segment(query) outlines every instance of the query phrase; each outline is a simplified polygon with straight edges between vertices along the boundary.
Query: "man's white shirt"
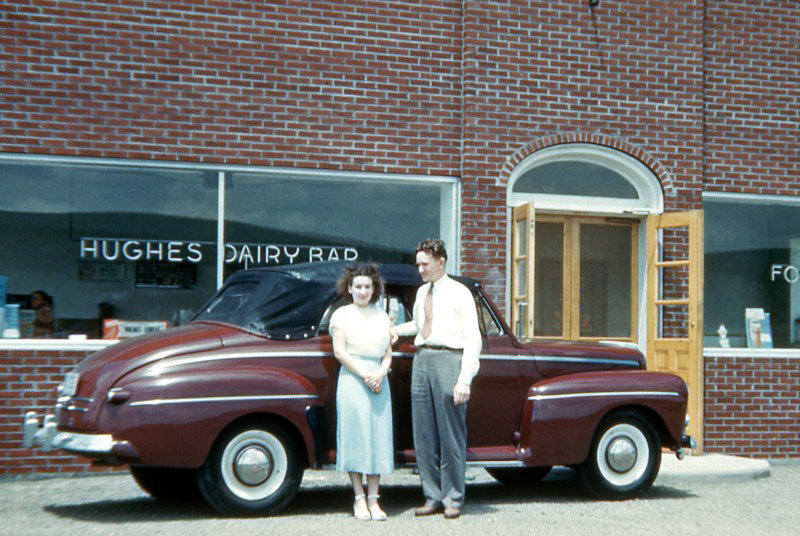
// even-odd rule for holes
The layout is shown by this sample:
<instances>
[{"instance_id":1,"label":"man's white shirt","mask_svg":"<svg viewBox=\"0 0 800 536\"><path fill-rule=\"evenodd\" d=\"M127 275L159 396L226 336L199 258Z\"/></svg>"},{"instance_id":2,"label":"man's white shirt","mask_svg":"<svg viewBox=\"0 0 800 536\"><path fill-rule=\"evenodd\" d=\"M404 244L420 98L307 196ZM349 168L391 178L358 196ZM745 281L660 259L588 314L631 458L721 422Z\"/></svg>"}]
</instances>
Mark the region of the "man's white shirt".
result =
<instances>
[{"instance_id":1,"label":"man's white shirt","mask_svg":"<svg viewBox=\"0 0 800 536\"><path fill-rule=\"evenodd\" d=\"M399 336L417 335L413 344L420 346L425 344L463 350L461 366L458 382L470 385L479 368L479 357L482 346L482 341L474 299L470 290L462 284L445 275L433 283L426 283L418 289L413 310L414 320L394 327ZM420 334L425 320L424 302L431 285L433 285L433 322L430 336L426 339Z\"/></svg>"}]
</instances>

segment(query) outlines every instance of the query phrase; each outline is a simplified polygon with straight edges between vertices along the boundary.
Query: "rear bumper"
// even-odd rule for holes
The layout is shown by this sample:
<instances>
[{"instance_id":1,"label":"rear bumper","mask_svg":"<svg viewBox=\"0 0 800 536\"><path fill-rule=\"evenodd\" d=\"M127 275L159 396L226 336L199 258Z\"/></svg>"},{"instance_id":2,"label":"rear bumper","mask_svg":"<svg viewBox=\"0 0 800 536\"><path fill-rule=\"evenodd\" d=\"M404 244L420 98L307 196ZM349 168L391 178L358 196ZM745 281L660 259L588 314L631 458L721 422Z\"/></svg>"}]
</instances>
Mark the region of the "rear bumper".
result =
<instances>
[{"instance_id":1,"label":"rear bumper","mask_svg":"<svg viewBox=\"0 0 800 536\"><path fill-rule=\"evenodd\" d=\"M691 436L687 435L683 435L681 439L680 447L676 451L676 455L678 459L684 459L688 452L692 450L697 448L697 443L695 439Z\"/></svg>"},{"instance_id":2,"label":"rear bumper","mask_svg":"<svg viewBox=\"0 0 800 536\"><path fill-rule=\"evenodd\" d=\"M111 434L98 434L58 431L54 415L47 415L41 423L35 412L29 412L24 416L23 429L23 448L38 448L46 452L57 450L61 450L81 456L103 460L109 463L126 463L131 460L135 460L138 456L130 443L123 441L114 441Z\"/></svg>"}]
</instances>

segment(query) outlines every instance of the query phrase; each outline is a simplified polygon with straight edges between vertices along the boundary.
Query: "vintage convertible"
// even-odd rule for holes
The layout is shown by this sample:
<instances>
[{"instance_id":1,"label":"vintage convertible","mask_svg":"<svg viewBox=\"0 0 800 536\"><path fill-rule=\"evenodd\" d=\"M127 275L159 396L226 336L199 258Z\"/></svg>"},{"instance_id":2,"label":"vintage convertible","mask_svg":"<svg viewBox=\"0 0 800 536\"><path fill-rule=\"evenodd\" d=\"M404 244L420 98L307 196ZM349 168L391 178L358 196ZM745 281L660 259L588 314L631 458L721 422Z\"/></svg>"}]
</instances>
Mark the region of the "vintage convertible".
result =
<instances>
[{"instance_id":1,"label":"vintage convertible","mask_svg":"<svg viewBox=\"0 0 800 536\"><path fill-rule=\"evenodd\" d=\"M256 269L234 273L189 324L159 333L125 340L89 356L64 378L53 414L41 421L32 411L24 419L24 445L61 450L113 464L127 464L139 485L156 498L173 499L200 493L212 507L224 514L267 514L279 511L296 495L305 469L330 467L335 461L335 392L339 367L326 326L331 313L341 303L334 286L345 264L332 262ZM556 465L576 467L586 488L599 497L621 499L637 496L649 489L657 475L663 446L683 456L694 440L686 434L687 384L675 375L647 372L644 355L631 344L542 341L518 342L478 282L458 277L473 293L483 336L483 349L468 408L468 465L482 467L503 483L535 482ZM396 466L414 466L409 399L410 372L415 348L409 338L395 344L390 378L394 412ZM380 302L398 323L409 319L420 277L412 265L382 265L387 290Z\"/></svg>"}]
</instances>

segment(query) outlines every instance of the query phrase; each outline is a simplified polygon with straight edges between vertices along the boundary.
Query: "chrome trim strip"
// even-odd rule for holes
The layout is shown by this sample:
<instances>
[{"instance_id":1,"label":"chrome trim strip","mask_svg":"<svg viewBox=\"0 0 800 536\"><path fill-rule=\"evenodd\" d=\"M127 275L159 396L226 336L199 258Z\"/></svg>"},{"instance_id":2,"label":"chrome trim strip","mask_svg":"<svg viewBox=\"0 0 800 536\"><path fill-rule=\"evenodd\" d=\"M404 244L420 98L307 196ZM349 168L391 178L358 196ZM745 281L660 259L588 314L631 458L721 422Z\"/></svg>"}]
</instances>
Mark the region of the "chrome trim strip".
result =
<instances>
[{"instance_id":1,"label":"chrome trim strip","mask_svg":"<svg viewBox=\"0 0 800 536\"><path fill-rule=\"evenodd\" d=\"M479 356L480 360L496 360L515 361L519 361L519 356L515 355L491 354L482 354Z\"/></svg>"},{"instance_id":2,"label":"chrome trim strip","mask_svg":"<svg viewBox=\"0 0 800 536\"><path fill-rule=\"evenodd\" d=\"M167 369L184 365L222 360L244 359L281 358L315 358L334 357L333 352L313 351L256 351L254 352L236 352L225 354L217 354L202 356L179 358L163 363L157 363L153 367L156 374ZM578 364L611 365L618 365L639 368L638 362L627 360L604 358L595 358L564 356L526 356L502 354L480 354L480 360L485 360L539 362L552 362ZM413 358L415 354L411 352L393 352L393 357L404 358Z\"/></svg>"},{"instance_id":3,"label":"chrome trim strip","mask_svg":"<svg viewBox=\"0 0 800 536\"><path fill-rule=\"evenodd\" d=\"M602 392L580 393L573 393L546 395L537 395L529 396L528 400L538 401L552 399L578 398L597 397L630 396L659 396L678 397L681 395L675 392L653 391L620 391L616 392Z\"/></svg>"},{"instance_id":4,"label":"chrome trim strip","mask_svg":"<svg viewBox=\"0 0 800 536\"><path fill-rule=\"evenodd\" d=\"M466 464L468 466L483 467L513 467L518 468L525 467L524 461L517 461L509 460L507 461L467 461Z\"/></svg>"},{"instance_id":5,"label":"chrome trim strip","mask_svg":"<svg viewBox=\"0 0 800 536\"><path fill-rule=\"evenodd\" d=\"M558 362L578 364L610 364L634 367L638 368L639 364L635 361L615 359L605 358L591 358L581 357L559 356L520 356L520 361L529 361Z\"/></svg>"},{"instance_id":6,"label":"chrome trim strip","mask_svg":"<svg viewBox=\"0 0 800 536\"><path fill-rule=\"evenodd\" d=\"M223 354L216 354L178 359L167 362L154 365L154 369L158 372L162 370L187 364L191 364L212 361L236 359L286 358L309 357L333 357L333 352L309 351L251 351L249 352L238 352Z\"/></svg>"},{"instance_id":7,"label":"chrome trim strip","mask_svg":"<svg viewBox=\"0 0 800 536\"><path fill-rule=\"evenodd\" d=\"M280 400L303 399L319 399L318 395L254 395L252 396L231 396L209 397L182 398L174 399L157 399L134 402L130 404L131 407L140 406L153 406L175 404L212 402L250 401L257 400Z\"/></svg>"}]
</instances>

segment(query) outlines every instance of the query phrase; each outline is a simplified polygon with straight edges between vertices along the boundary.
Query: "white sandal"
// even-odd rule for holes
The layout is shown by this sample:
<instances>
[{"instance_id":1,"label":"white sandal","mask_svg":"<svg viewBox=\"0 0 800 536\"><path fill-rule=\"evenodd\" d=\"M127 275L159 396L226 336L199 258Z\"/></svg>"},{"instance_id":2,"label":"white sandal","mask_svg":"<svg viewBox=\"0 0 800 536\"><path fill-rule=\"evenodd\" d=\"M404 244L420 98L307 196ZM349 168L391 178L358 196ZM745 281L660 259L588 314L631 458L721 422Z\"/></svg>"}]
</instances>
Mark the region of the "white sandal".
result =
<instances>
[{"instance_id":1,"label":"white sandal","mask_svg":"<svg viewBox=\"0 0 800 536\"><path fill-rule=\"evenodd\" d=\"M387 514L382 510L378 504L377 500L380 496L376 494L374 495L368 495L368 508L371 516L371 519L377 521L383 521L387 519ZM370 505L369 500L374 500L374 503Z\"/></svg>"},{"instance_id":2,"label":"white sandal","mask_svg":"<svg viewBox=\"0 0 800 536\"><path fill-rule=\"evenodd\" d=\"M364 521L371 519L371 516L368 505L367 507L367 511L363 513L359 513L357 508L360 500L365 499L365 495L363 493L355 496L354 505L354 517L359 520Z\"/></svg>"}]
</instances>

